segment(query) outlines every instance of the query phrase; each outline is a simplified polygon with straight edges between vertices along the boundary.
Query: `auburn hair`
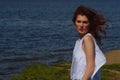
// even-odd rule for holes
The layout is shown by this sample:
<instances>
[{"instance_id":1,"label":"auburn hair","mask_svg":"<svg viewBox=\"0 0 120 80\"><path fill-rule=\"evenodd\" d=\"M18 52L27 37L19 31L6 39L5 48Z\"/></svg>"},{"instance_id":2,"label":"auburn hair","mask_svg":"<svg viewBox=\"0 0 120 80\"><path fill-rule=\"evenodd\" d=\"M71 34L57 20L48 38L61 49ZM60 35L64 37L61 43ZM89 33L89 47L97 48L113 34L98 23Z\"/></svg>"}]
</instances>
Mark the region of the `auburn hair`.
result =
<instances>
[{"instance_id":1,"label":"auburn hair","mask_svg":"<svg viewBox=\"0 0 120 80\"><path fill-rule=\"evenodd\" d=\"M102 27L103 25L108 26L107 24L107 20L95 10L91 8L84 6L79 6L74 13L72 20L75 25L75 21L78 15L85 15L88 19L90 23L90 27L89 32L90 33L94 36L97 41L97 43L101 45L101 38L104 36L106 36L106 32Z\"/></svg>"}]
</instances>

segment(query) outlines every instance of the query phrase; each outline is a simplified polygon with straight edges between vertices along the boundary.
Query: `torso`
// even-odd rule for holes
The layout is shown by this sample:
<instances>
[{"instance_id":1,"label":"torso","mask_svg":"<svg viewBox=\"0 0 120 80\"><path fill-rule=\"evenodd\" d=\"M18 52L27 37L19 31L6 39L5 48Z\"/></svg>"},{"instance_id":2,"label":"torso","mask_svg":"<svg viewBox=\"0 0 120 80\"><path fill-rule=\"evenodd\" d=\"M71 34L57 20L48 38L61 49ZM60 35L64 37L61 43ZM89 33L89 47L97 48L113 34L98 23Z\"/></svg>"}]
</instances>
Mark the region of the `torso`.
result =
<instances>
[{"instance_id":1,"label":"torso","mask_svg":"<svg viewBox=\"0 0 120 80\"><path fill-rule=\"evenodd\" d=\"M86 66L86 60L85 51L83 39L84 37L82 39L78 39L76 42L73 52L73 57L71 69L71 79L81 79L84 73ZM94 72L92 78L94 76L101 66L105 63L105 59L103 55L102 54L102 53L99 49L94 39L94 42L96 50L95 49L96 56L95 60L96 64L96 68ZM87 35L92 37L93 36L89 33L87 34L85 35ZM102 57L100 58L100 60L98 56Z\"/></svg>"}]
</instances>

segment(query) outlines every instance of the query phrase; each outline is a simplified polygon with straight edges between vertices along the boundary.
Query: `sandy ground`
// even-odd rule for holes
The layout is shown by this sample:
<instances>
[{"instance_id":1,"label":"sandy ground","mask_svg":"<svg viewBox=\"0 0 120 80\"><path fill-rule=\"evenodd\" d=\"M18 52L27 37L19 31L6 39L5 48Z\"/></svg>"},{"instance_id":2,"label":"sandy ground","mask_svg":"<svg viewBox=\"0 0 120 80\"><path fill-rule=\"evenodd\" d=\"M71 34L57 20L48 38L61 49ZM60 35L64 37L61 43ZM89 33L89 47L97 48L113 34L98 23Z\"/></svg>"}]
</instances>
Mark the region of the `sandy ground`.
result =
<instances>
[{"instance_id":1,"label":"sandy ground","mask_svg":"<svg viewBox=\"0 0 120 80\"><path fill-rule=\"evenodd\" d=\"M105 54L107 62L106 64L118 64L119 63L120 65L120 50L112 50L105 53Z\"/></svg>"}]
</instances>

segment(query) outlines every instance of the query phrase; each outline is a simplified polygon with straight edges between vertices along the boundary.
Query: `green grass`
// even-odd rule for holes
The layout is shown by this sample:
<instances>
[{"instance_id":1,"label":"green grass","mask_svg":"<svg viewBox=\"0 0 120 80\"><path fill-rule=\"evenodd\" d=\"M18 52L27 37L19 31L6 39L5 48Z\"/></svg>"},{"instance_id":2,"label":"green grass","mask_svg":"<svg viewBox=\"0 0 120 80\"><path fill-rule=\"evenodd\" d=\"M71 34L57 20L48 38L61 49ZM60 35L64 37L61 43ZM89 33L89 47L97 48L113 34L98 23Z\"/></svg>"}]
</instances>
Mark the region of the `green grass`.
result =
<instances>
[{"instance_id":1,"label":"green grass","mask_svg":"<svg viewBox=\"0 0 120 80\"><path fill-rule=\"evenodd\" d=\"M10 79L13 80L70 80L70 76L69 75L71 63L69 62L65 62L67 63L59 63L52 66L48 66L40 64L36 64L29 66L23 71L18 75L16 76L14 76ZM102 67L102 79L100 80L118 80L120 79L119 74L120 76L120 64L115 64L111 65L106 65Z\"/></svg>"},{"instance_id":2,"label":"green grass","mask_svg":"<svg viewBox=\"0 0 120 80\"><path fill-rule=\"evenodd\" d=\"M102 67L102 80L120 80L120 64L114 64L110 65L106 65Z\"/></svg>"}]
</instances>

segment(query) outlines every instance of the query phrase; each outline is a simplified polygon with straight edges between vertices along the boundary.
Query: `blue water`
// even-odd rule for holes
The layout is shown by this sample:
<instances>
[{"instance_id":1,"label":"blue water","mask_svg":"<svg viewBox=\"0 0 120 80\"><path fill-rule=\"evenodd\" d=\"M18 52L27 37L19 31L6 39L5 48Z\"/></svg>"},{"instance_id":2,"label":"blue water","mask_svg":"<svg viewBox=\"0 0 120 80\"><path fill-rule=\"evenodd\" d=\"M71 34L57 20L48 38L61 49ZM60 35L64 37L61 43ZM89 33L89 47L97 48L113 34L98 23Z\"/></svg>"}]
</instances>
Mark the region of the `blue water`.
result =
<instances>
[{"instance_id":1,"label":"blue water","mask_svg":"<svg viewBox=\"0 0 120 80\"><path fill-rule=\"evenodd\" d=\"M98 10L100 12L107 18L109 22L109 27L105 30L107 30L107 37L102 40L103 45L102 49L104 53L105 52L114 49L120 49L120 44L119 46L120 40L120 10L120 4L119 6L120 1L114 2L116 1L108 0L71 0L67 1L63 0L15 0L1 0L0 3L0 80L9 80L10 77L17 74L22 71L25 67L31 64L40 62L46 64L50 65L51 64L63 61L69 61L71 60L72 52L75 42L78 37L78 35L74 26L71 19L74 11L80 5L86 5Z\"/></svg>"}]
</instances>

